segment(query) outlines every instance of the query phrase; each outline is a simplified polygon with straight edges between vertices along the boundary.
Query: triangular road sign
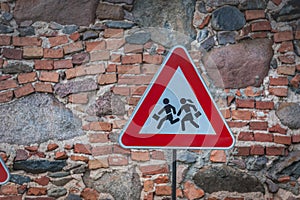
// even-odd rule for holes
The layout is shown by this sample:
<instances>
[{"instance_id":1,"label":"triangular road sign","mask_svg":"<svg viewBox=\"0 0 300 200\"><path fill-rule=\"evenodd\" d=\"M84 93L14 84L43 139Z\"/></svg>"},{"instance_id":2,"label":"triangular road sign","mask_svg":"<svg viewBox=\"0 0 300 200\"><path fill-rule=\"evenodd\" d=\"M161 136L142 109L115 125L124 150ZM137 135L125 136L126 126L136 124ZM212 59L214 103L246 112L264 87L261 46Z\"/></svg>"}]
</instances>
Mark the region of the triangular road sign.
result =
<instances>
[{"instance_id":1,"label":"triangular road sign","mask_svg":"<svg viewBox=\"0 0 300 200\"><path fill-rule=\"evenodd\" d=\"M6 181L7 183L10 177L10 174L3 160L0 158L0 185L2 185L6 183Z\"/></svg>"},{"instance_id":2,"label":"triangular road sign","mask_svg":"<svg viewBox=\"0 0 300 200\"><path fill-rule=\"evenodd\" d=\"M120 145L125 148L168 148L172 149L176 148L183 149L228 149L234 146L234 137L217 107L204 82L184 47L176 46L170 52L162 65L152 80L120 136L119 141Z\"/></svg>"}]
</instances>

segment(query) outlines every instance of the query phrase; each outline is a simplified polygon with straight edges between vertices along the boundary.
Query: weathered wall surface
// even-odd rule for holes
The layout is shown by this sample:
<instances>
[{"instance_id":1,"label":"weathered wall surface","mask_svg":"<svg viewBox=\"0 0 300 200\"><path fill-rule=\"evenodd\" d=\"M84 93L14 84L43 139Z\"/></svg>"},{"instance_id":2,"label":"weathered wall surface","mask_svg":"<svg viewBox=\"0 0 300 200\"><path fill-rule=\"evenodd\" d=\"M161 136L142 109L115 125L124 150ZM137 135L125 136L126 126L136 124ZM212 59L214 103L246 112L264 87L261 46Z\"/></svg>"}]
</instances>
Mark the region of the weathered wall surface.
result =
<instances>
[{"instance_id":1,"label":"weathered wall surface","mask_svg":"<svg viewBox=\"0 0 300 200\"><path fill-rule=\"evenodd\" d=\"M143 93L171 47L180 43L187 48L236 138L236 144L232 150L178 150L177 199L208 199L212 200L249 199L299 199L300 155L300 72L300 6L298 0L186 0L164 1L120 0L49 1L35 0L1 0L1 6L0 32L0 154L10 170L12 177L8 183L0 187L0 200L105 199L145 199L169 199L171 195L170 150L131 150L121 148L118 143L118 136Z\"/></svg>"}]
</instances>

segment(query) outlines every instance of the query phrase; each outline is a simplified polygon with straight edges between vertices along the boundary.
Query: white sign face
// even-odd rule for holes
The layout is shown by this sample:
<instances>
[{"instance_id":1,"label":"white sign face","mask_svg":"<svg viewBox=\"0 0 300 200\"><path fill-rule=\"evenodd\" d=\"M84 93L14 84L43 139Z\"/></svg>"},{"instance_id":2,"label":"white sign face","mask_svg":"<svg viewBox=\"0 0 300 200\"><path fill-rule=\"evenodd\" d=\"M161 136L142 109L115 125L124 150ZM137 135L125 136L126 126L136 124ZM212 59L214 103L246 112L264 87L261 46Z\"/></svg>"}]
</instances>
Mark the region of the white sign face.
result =
<instances>
[{"instance_id":1,"label":"white sign face","mask_svg":"<svg viewBox=\"0 0 300 200\"><path fill-rule=\"evenodd\" d=\"M216 134L213 128L201 106L179 66L168 84L165 90L161 96L158 101L145 123L140 132L142 134L152 133L161 134L193 134L214 135Z\"/></svg>"}]
</instances>

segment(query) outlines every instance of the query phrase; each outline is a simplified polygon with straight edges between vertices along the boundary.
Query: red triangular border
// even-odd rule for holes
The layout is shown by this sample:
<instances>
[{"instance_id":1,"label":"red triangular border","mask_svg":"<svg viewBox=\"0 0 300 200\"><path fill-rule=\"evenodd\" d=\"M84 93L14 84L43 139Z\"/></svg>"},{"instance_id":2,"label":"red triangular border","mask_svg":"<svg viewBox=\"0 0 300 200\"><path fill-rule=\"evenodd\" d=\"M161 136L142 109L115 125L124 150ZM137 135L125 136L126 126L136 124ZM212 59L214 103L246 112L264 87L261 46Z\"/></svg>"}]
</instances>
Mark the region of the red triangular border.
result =
<instances>
[{"instance_id":1,"label":"red triangular border","mask_svg":"<svg viewBox=\"0 0 300 200\"><path fill-rule=\"evenodd\" d=\"M172 149L176 148L187 149L230 149L234 144L234 137L224 119L215 104L206 86L198 72L184 47L176 46L169 53L161 67L148 87L127 124L124 129L119 138L120 145L125 148L168 148ZM186 134L154 134L140 134L140 131L148 118L150 113L157 103L177 69L179 66L190 86L216 133L212 135Z\"/></svg>"},{"instance_id":2,"label":"red triangular border","mask_svg":"<svg viewBox=\"0 0 300 200\"><path fill-rule=\"evenodd\" d=\"M6 183L10 178L10 174L3 160L0 158L0 185L2 185Z\"/></svg>"}]
</instances>

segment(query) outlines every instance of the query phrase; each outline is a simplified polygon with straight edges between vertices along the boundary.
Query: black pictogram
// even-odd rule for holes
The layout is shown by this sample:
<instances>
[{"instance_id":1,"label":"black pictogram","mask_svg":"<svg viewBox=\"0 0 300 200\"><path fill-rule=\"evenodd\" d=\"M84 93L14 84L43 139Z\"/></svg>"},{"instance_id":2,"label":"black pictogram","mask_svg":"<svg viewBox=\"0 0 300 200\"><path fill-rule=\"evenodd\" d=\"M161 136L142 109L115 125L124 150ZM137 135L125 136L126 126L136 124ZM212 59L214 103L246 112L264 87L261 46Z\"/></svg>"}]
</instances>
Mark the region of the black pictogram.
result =
<instances>
[{"instance_id":1,"label":"black pictogram","mask_svg":"<svg viewBox=\"0 0 300 200\"><path fill-rule=\"evenodd\" d=\"M182 131L185 131L185 122L189 121L194 127L199 128L199 126L194 120L194 116L197 118L202 114L199 112L194 104L193 103L192 105L193 101L189 99L181 98L180 102L182 105L177 114L177 116L180 116L183 110L185 113L185 114L183 118L181 120L181 125ZM193 109L195 114L193 116L191 111L191 107Z\"/></svg>"}]
</instances>

